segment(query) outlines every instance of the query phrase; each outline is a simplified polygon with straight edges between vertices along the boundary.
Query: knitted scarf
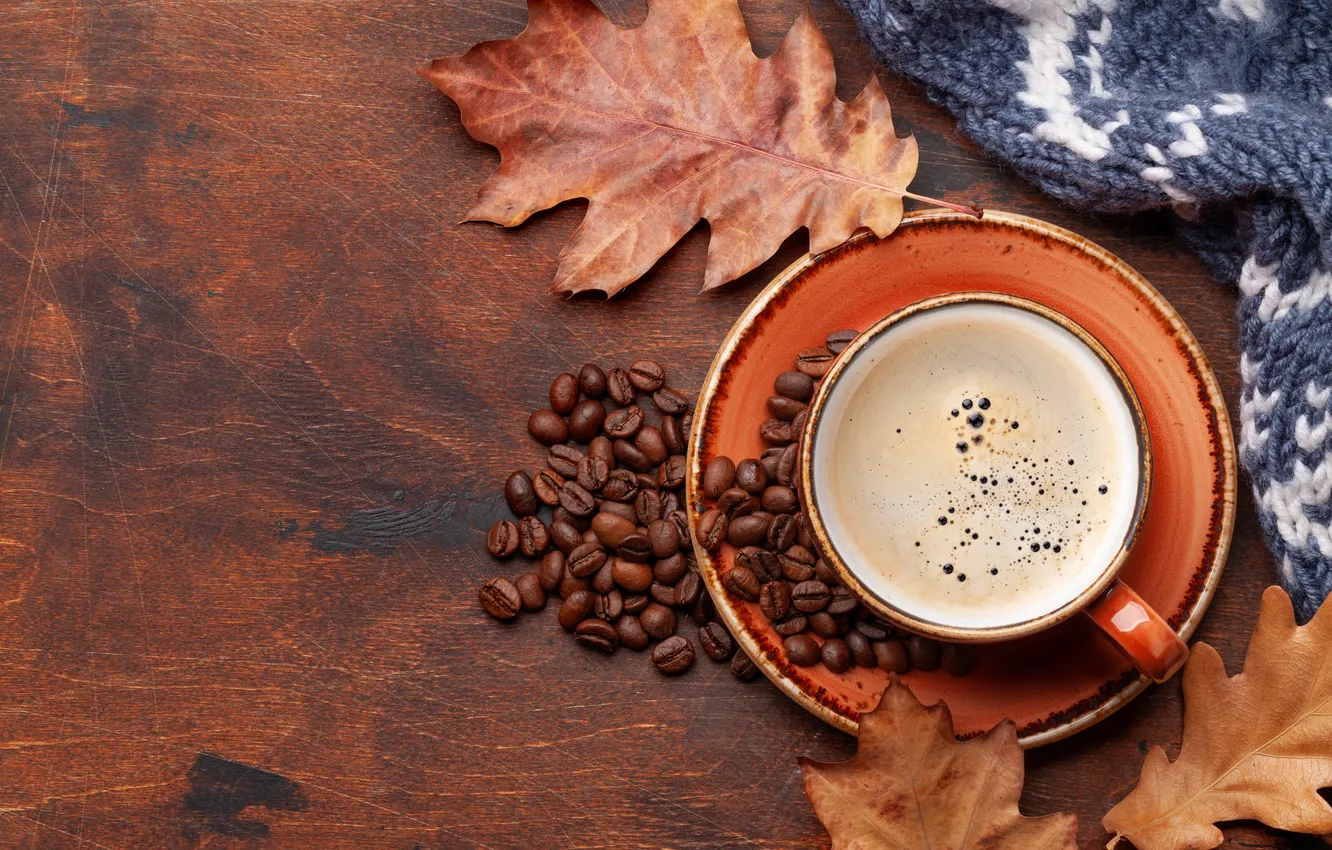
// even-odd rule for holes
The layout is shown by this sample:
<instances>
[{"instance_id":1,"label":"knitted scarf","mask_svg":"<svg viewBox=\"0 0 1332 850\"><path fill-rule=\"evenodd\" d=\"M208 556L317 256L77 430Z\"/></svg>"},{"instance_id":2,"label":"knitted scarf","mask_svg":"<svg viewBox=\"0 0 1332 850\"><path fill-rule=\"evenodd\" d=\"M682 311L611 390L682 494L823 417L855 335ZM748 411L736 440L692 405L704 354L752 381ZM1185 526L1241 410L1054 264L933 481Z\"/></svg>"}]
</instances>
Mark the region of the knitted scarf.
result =
<instances>
[{"instance_id":1,"label":"knitted scarf","mask_svg":"<svg viewBox=\"0 0 1332 850\"><path fill-rule=\"evenodd\" d=\"M1062 201L1090 211L1129 212L1170 205L1178 212L1181 236L1198 251L1214 277L1239 289L1238 323L1241 352L1240 455L1248 472L1265 536L1302 621L1313 613L1332 587L1332 461L1328 440L1332 427L1332 103L1332 4L1325 0L942 0L840 0L860 21L863 34L887 66L918 81L959 119L961 128L983 148Z\"/></svg>"}]
</instances>

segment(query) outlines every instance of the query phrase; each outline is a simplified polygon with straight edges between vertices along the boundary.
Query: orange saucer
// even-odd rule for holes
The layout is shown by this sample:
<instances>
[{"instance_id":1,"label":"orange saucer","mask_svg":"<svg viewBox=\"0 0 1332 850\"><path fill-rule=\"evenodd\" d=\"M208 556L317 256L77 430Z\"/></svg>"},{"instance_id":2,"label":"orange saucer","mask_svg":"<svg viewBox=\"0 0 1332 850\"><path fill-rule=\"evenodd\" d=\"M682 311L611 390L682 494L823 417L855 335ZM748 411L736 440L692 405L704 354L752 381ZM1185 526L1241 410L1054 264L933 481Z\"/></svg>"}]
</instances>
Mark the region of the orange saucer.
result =
<instances>
[{"instance_id":1,"label":"orange saucer","mask_svg":"<svg viewBox=\"0 0 1332 850\"><path fill-rule=\"evenodd\" d=\"M987 212L983 221L947 211L908 215L890 238L880 241L865 233L829 252L797 261L762 291L729 332L702 386L691 433L687 499L692 521L699 513L702 469L713 456L757 457L765 447L758 435L775 376L790 369L800 349L821 345L828 332L847 328L862 329L903 306L928 297L964 290L988 290L1021 296L1053 307L1090 331L1122 365L1142 402L1154 449L1153 489L1142 533L1121 575L1186 639L1193 633L1212 597L1226 559L1234 520L1236 475L1233 439L1219 386L1196 340L1172 307L1142 277L1109 252L1061 228L1019 215ZM914 671L903 676L924 704L943 698L950 706L959 736L980 733L1006 717L1016 722L1023 747L1050 743L1092 725L1122 707L1148 685L1084 617L1076 617L1041 634L1011 642L981 646L976 671L964 678ZM719 578L733 564L734 549L727 544L715 556L696 548L700 568L725 623L770 679L813 714L854 735L859 712L873 708L887 683L886 672L856 667L842 674L790 665L776 634L756 605L727 592Z\"/></svg>"}]
</instances>

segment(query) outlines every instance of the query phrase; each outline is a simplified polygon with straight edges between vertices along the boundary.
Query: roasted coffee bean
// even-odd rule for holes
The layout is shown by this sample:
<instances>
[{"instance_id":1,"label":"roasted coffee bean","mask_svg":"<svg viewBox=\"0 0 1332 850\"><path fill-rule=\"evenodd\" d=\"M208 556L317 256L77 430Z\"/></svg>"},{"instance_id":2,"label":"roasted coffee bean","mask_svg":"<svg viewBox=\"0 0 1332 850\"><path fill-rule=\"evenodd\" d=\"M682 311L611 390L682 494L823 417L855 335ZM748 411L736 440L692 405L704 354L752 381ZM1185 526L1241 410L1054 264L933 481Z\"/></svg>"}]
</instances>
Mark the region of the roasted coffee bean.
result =
<instances>
[{"instance_id":1,"label":"roasted coffee bean","mask_svg":"<svg viewBox=\"0 0 1332 850\"><path fill-rule=\"evenodd\" d=\"M579 463L577 470L577 482L585 489L589 491L600 491L609 479L610 467L602 460L590 457L584 457Z\"/></svg>"},{"instance_id":2,"label":"roasted coffee bean","mask_svg":"<svg viewBox=\"0 0 1332 850\"><path fill-rule=\"evenodd\" d=\"M547 458L547 464L565 479L571 479L576 477L579 463L585 458L584 453L573 447L565 445L556 445L551 448Z\"/></svg>"},{"instance_id":3,"label":"roasted coffee bean","mask_svg":"<svg viewBox=\"0 0 1332 850\"><path fill-rule=\"evenodd\" d=\"M888 640L872 643L872 647L878 667L886 671L901 674L908 672L911 667L908 651L902 641L896 638L889 638Z\"/></svg>"},{"instance_id":4,"label":"roasted coffee bean","mask_svg":"<svg viewBox=\"0 0 1332 850\"><path fill-rule=\"evenodd\" d=\"M685 638L678 636L672 636L658 644L652 651L652 662L657 669L668 675L677 675L686 671L692 666L694 659L694 652L692 644Z\"/></svg>"},{"instance_id":5,"label":"roasted coffee bean","mask_svg":"<svg viewBox=\"0 0 1332 850\"><path fill-rule=\"evenodd\" d=\"M582 533L582 537L583 543L598 543L600 542L595 533L590 528Z\"/></svg>"},{"instance_id":6,"label":"roasted coffee bean","mask_svg":"<svg viewBox=\"0 0 1332 850\"><path fill-rule=\"evenodd\" d=\"M596 593L602 595L608 594L615 589L614 572L615 565L619 562L617 558L608 557L606 562L593 576L591 589Z\"/></svg>"},{"instance_id":7,"label":"roasted coffee bean","mask_svg":"<svg viewBox=\"0 0 1332 850\"><path fill-rule=\"evenodd\" d=\"M539 507L531 479L527 473L522 471L515 471L507 479L504 490L505 499L510 509L515 515L523 517L535 514Z\"/></svg>"},{"instance_id":8,"label":"roasted coffee bean","mask_svg":"<svg viewBox=\"0 0 1332 850\"><path fill-rule=\"evenodd\" d=\"M766 487L763 492L761 503L764 510L776 514L788 514L796 510L798 506L796 495L789 487L778 485ZM792 538L794 538L796 529L792 528Z\"/></svg>"},{"instance_id":9,"label":"roasted coffee bean","mask_svg":"<svg viewBox=\"0 0 1332 850\"><path fill-rule=\"evenodd\" d=\"M659 492L654 489L642 489L634 499L634 508L638 523L648 527L652 521L660 518L662 509L661 496Z\"/></svg>"},{"instance_id":10,"label":"roasted coffee bean","mask_svg":"<svg viewBox=\"0 0 1332 850\"><path fill-rule=\"evenodd\" d=\"M766 540L770 519L765 516L750 515L738 517L729 522L726 541L737 547L756 545Z\"/></svg>"},{"instance_id":11,"label":"roasted coffee bean","mask_svg":"<svg viewBox=\"0 0 1332 850\"><path fill-rule=\"evenodd\" d=\"M814 392L814 380L809 376L797 371L788 371L779 375L774 382L774 387L776 394L803 403L809 402Z\"/></svg>"},{"instance_id":12,"label":"roasted coffee bean","mask_svg":"<svg viewBox=\"0 0 1332 850\"><path fill-rule=\"evenodd\" d=\"M796 362L797 370L814 378L820 378L827 374L836 358L831 351L823 347L816 347L803 350L797 355Z\"/></svg>"},{"instance_id":13,"label":"roasted coffee bean","mask_svg":"<svg viewBox=\"0 0 1332 850\"><path fill-rule=\"evenodd\" d=\"M821 654L824 666L834 673L843 673L851 667L852 661L851 653L845 641L837 638L825 640L821 649Z\"/></svg>"},{"instance_id":14,"label":"roasted coffee bean","mask_svg":"<svg viewBox=\"0 0 1332 850\"><path fill-rule=\"evenodd\" d=\"M816 550L816 543L810 521L806 515L803 512L796 515L800 523L797 543L811 550Z\"/></svg>"},{"instance_id":15,"label":"roasted coffee bean","mask_svg":"<svg viewBox=\"0 0 1332 850\"><path fill-rule=\"evenodd\" d=\"M803 634L797 634L784 639L783 644L788 660L795 665L805 667L813 666L821 660L821 651L818 643L812 638Z\"/></svg>"},{"instance_id":16,"label":"roasted coffee bean","mask_svg":"<svg viewBox=\"0 0 1332 850\"><path fill-rule=\"evenodd\" d=\"M639 360L631 364L629 371L629 379L637 390L647 393L655 392L663 386L665 379L664 369L657 362L650 360Z\"/></svg>"},{"instance_id":17,"label":"roasted coffee bean","mask_svg":"<svg viewBox=\"0 0 1332 850\"><path fill-rule=\"evenodd\" d=\"M859 334L857 330L848 329L831 332L826 338L825 343L828 349L834 354L840 354Z\"/></svg>"},{"instance_id":18,"label":"roasted coffee bean","mask_svg":"<svg viewBox=\"0 0 1332 850\"><path fill-rule=\"evenodd\" d=\"M642 593L648 590L654 579L653 568L645 563L637 562L618 557L613 562L613 576L615 583L631 593Z\"/></svg>"},{"instance_id":19,"label":"roasted coffee bean","mask_svg":"<svg viewBox=\"0 0 1332 850\"><path fill-rule=\"evenodd\" d=\"M585 542L573 550L566 559L566 563L571 573L577 578L585 578L593 575L605 565L607 558L606 551L599 542Z\"/></svg>"},{"instance_id":20,"label":"roasted coffee bean","mask_svg":"<svg viewBox=\"0 0 1332 850\"><path fill-rule=\"evenodd\" d=\"M589 618L579 623L575 628L574 634L577 641L585 646L607 653L613 652L619 641L619 633L612 624L601 619Z\"/></svg>"},{"instance_id":21,"label":"roasted coffee bean","mask_svg":"<svg viewBox=\"0 0 1332 850\"><path fill-rule=\"evenodd\" d=\"M752 681L760 675L761 670L743 650L738 650L732 658L730 668L733 676L741 681L747 682Z\"/></svg>"},{"instance_id":22,"label":"roasted coffee bean","mask_svg":"<svg viewBox=\"0 0 1332 850\"><path fill-rule=\"evenodd\" d=\"M644 425L639 430L634 439L634 443L645 456L654 464L661 464L669 455L662 433L656 426Z\"/></svg>"},{"instance_id":23,"label":"roasted coffee bean","mask_svg":"<svg viewBox=\"0 0 1332 850\"><path fill-rule=\"evenodd\" d=\"M530 558L537 557L545 553L550 545L550 538L548 528L542 520L535 516L526 516L518 523L518 532L520 548L523 555Z\"/></svg>"},{"instance_id":24,"label":"roasted coffee bean","mask_svg":"<svg viewBox=\"0 0 1332 850\"><path fill-rule=\"evenodd\" d=\"M610 472L607 482L602 489L601 494L604 499L619 502L631 502L639 493L636 477L632 471L625 469L615 469Z\"/></svg>"},{"instance_id":25,"label":"roasted coffee bean","mask_svg":"<svg viewBox=\"0 0 1332 850\"><path fill-rule=\"evenodd\" d=\"M533 491L539 501L553 507L559 503L559 491L566 479L553 469L542 469L533 479Z\"/></svg>"},{"instance_id":26,"label":"roasted coffee bean","mask_svg":"<svg viewBox=\"0 0 1332 850\"><path fill-rule=\"evenodd\" d=\"M519 594L523 610L530 612L537 612L543 610L546 604L546 592L543 588L540 578L536 572L529 572L519 575L513 582Z\"/></svg>"},{"instance_id":27,"label":"roasted coffee bean","mask_svg":"<svg viewBox=\"0 0 1332 850\"><path fill-rule=\"evenodd\" d=\"M751 570L745 567L734 566L722 576L722 583L730 590L748 601L754 602L759 600L761 589L759 581Z\"/></svg>"},{"instance_id":28,"label":"roasted coffee bean","mask_svg":"<svg viewBox=\"0 0 1332 850\"><path fill-rule=\"evenodd\" d=\"M607 376L597 365L589 363L581 367L578 378L578 386L583 395L587 396L591 399L598 399L605 395L607 388Z\"/></svg>"},{"instance_id":29,"label":"roasted coffee bean","mask_svg":"<svg viewBox=\"0 0 1332 850\"><path fill-rule=\"evenodd\" d=\"M872 641L880 641L884 640L891 634L890 630L876 621L865 619L859 619L855 624L855 629L866 637Z\"/></svg>"},{"instance_id":30,"label":"roasted coffee bean","mask_svg":"<svg viewBox=\"0 0 1332 850\"><path fill-rule=\"evenodd\" d=\"M926 672L938 669L941 663L941 654L942 648L939 642L930 638L918 635L912 635L907 639L906 646L912 667Z\"/></svg>"},{"instance_id":31,"label":"roasted coffee bean","mask_svg":"<svg viewBox=\"0 0 1332 850\"><path fill-rule=\"evenodd\" d=\"M831 588L831 596L826 610L833 615L847 614L853 612L858 606L858 600L846 587L838 586Z\"/></svg>"},{"instance_id":32,"label":"roasted coffee bean","mask_svg":"<svg viewBox=\"0 0 1332 850\"><path fill-rule=\"evenodd\" d=\"M790 587L785 581L770 581L762 586L759 601L760 608L763 613L770 621L777 622L785 619L791 611L791 598Z\"/></svg>"},{"instance_id":33,"label":"roasted coffee bean","mask_svg":"<svg viewBox=\"0 0 1332 850\"><path fill-rule=\"evenodd\" d=\"M735 642L726 627L718 622L712 622L699 628L697 635L699 645L705 653L713 660L719 662L728 660L735 651Z\"/></svg>"},{"instance_id":34,"label":"roasted coffee bean","mask_svg":"<svg viewBox=\"0 0 1332 850\"><path fill-rule=\"evenodd\" d=\"M620 559L640 563L646 563L652 556L652 548L650 539L647 535L636 530L634 533L625 537L616 548L616 552Z\"/></svg>"},{"instance_id":35,"label":"roasted coffee bean","mask_svg":"<svg viewBox=\"0 0 1332 850\"><path fill-rule=\"evenodd\" d=\"M606 547L615 548L629 535L636 533L636 526L635 522L604 508L619 504L607 502L602 511L593 517L591 529L601 543Z\"/></svg>"},{"instance_id":36,"label":"roasted coffee bean","mask_svg":"<svg viewBox=\"0 0 1332 850\"><path fill-rule=\"evenodd\" d=\"M716 508L728 517L741 516L751 513L758 507L758 502L746 491L737 487L733 487L724 491L716 500Z\"/></svg>"},{"instance_id":37,"label":"roasted coffee bean","mask_svg":"<svg viewBox=\"0 0 1332 850\"><path fill-rule=\"evenodd\" d=\"M815 578L816 574L814 567L784 554L777 556L781 565L783 577L789 581L799 583Z\"/></svg>"},{"instance_id":38,"label":"roasted coffee bean","mask_svg":"<svg viewBox=\"0 0 1332 850\"><path fill-rule=\"evenodd\" d=\"M836 619L825 611L820 611L808 615L809 621L809 629L815 634L823 638L833 638L839 635L838 625Z\"/></svg>"},{"instance_id":39,"label":"roasted coffee bean","mask_svg":"<svg viewBox=\"0 0 1332 850\"><path fill-rule=\"evenodd\" d=\"M748 565L760 582L765 583L779 580L783 578L782 568L778 557L768 550L753 547L753 554Z\"/></svg>"},{"instance_id":40,"label":"roasted coffee bean","mask_svg":"<svg viewBox=\"0 0 1332 850\"><path fill-rule=\"evenodd\" d=\"M793 440L799 440L800 436L803 434L808 411L803 411L791 421L791 432Z\"/></svg>"},{"instance_id":41,"label":"roasted coffee bean","mask_svg":"<svg viewBox=\"0 0 1332 850\"><path fill-rule=\"evenodd\" d=\"M554 593L559 586L561 577L564 571L565 556L561 551L555 550L546 553L543 558L539 574L541 588L547 593Z\"/></svg>"},{"instance_id":42,"label":"roasted coffee bean","mask_svg":"<svg viewBox=\"0 0 1332 850\"><path fill-rule=\"evenodd\" d=\"M783 553L787 557L806 565L813 567L818 559L813 551L798 543L796 543L786 549Z\"/></svg>"},{"instance_id":43,"label":"roasted coffee bean","mask_svg":"<svg viewBox=\"0 0 1332 850\"><path fill-rule=\"evenodd\" d=\"M785 446L792 443L796 436L793 423L777 419L771 419L764 422L760 427L760 437L769 444L775 446Z\"/></svg>"},{"instance_id":44,"label":"roasted coffee bean","mask_svg":"<svg viewBox=\"0 0 1332 850\"><path fill-rule=\"evenodd\" d=\"M704 625L712 620L715 616L715 606L709 592L701 587L702 583L700 579L700 591L698 598L690 608L690 617L696 625Z\"/></svg>"},{"instance_id":45,"label":"roasted coffee bean","mask_svg":"<svg viewBox=\"0 0 1332 850\"><path fill-rule=\"evenodd\" d=\"M558 620L562 628L567 631L572 632L582 621L590 616L594 608L595 598L591 590L576 590L564 598L558 613Z\"/></svg>"},{"instance_id":46,"label":"roasted coffee bean","mask_svg":"<svg viewBox=\"0 0 1332 850\"><path fill-rule=\"evenodd\" d=\"M779 456L775 455L770 455L766 451L760 459L760 463L768 477L768 481L776 481L779 463Z\"/></svg>"},{"instance_id":47,"label":"roasted coffee bean","mask_svg":"<svg viewBox=\"0 0 1332 850\"><path fill-rule=\"evenodd\" d=\"M607 375L608 393L613 402L621 407L633 404L635 397L635 390L626 371L614 367Z\"/></svg>"},{"instance_id":48,"label":"roasted coffee bean","mask_svg":"<svg viewBox=\"0 0 1332 850\"><path fill-rule=\"evenodd\" d=\"M559 414L566 415L570 413L578 401L579 393L578 379L570 373L560 373L552 382L549 392L549 396L552 410Z\"/></svg>"},{"instance_id":49,"label":"roasted coffee bean","mask_svg":"<svg viewBox=\"0 0 1332 850\"><path fill-rule=\"evenodd\" d=\"M662 518L669 518L671 513L681 509L681 494L676 491L668 491L661 494L661 509L660 514Z\"/></svg>"},{"instance_id":50,"label":"roasted coffee bean","mask_svg":"<svg viewBox=\"0 0 1332 850\"><path fill-rule=\"evenodd\" d=\"M556 520L548 527L552 543L559 551L567 555L582 543L582 533L566 520Z\"/></svg>"},{"instance_id":51,"label":"roasted coffee bean","mask_svg":"<svg viewBox=\"0 0 1332 850\"><path fill-rule=\"evenodd\" d=\"M689 570L676 584L674 588L675 598L675 604L682 607L692 607L704 591L702 579L699 573Z\"/></svg>"},{"instance_id":52,"label":"roasted coffee bean","mask_svg":"<svg viewBox=\"0 0 1332 850\"><path fill-rule=\"evenodd\" d=\"M767 545L772 549L781 552L794 545L798 532L798 522L795 517L788 514L782 514L775 517L768 529Z\"/></svg>"},{"instance_id":53,"label":"roasted coffee bean","mask_svg":"<svg viewBox=\"0 0 1332 850\"><path fill-rule=\"evenodd\" d=\"M665 585L673 585L681 579L688 570L688 563L683 553L677 553L657 559L652 567L655 580Z\"/></svg>"},{"instance_id":54,"label":"roasted coffee bean","mask_svg":"<svg viewBox=\"0 0 1332 850\"><path fill-rule=\"evenodd\" d=\"M669 453L676 454L686 454L686 443L688 436L681 427L679 421L676 417L667 415L662 417L660 428L664 443Z\"/></svg>"},{"instance_id":55,"label":"roasted coffee bean","mask_svg":"<svg viewBox=\"0 0 1332 850\"><path fill-rule=\"evenodd\" d=\"M619 590L613 588L607 593L596 597L594 604L594 612L597 617L607 622L616 622L623 614L623 596Z\"/></svg>"},{"instance_id":56,"label":"roasted coffee bean","mask_svg":"<svg viewBox=\"0 0 1332 850\"><path fill-rule=\"evenodd\" d=\"M564 570L557 592L561 599L567 599L575 592L581 590L590 592L592 583L590 579L575 577L570 570L566 559Z\"/></svg>"},{"instance_id":57,"label":"roasted coffee bean","mask_svg":"<svg viewBox=\"0 0 1332 850\"><path fill-rule=\"evenodd\" d=\"M776 477L778 484L787 487L795 487L799 476L799 443L793 443L785 448L778 461Z\"/></svg>"},{"instance_id":58,"label":"roasted coffee bean","mask_svg":"<svg viewBox=\"0 0 1332 850\"><path fill-rule=\"evenodd\" d=\"M831 592L827 585L820 581L811 580L798 583L792 589L792 603L796 610L806 613L810 613L825 610L831 599Z\"/></svg>"},{"instance_id":59,"label":"roasted coffee bean","mask_svg":"<svg viewBox=\"0 0 1332 850\"><path fill-rule=\"evenodd\" d=\"M733 486L735 480L736 466L730 457L719 455L710 460L704 471L703 480L703 495L710 500L716 501L724 492Z\"/></svg>"},{"instance_id":60,"label":"roasted coffee bean","mask_svg":"<svg viewBox=\"0 0 1332 850\"><path fill-rule=\"evenodd\" d=\"M682 542L682 549L687 551L691 549L691 538L687 512L680 509L675 509L666 514L666 519L673 522L676 526L678 534Z\"/></svg>"},{"instance_id":61,"label":"roasted coffee bean","mask_svg":"<svg viewBox=\"0 0 1332 850\"><path fill-rule=\"evenodd\" d=\"M488 614L498 619L507 620L514 619L522 608L522 598L518 589L512 582L503 578L494 578L482 585L478 593L479 601Z\"/></svg>"},{"instance_id":62,"label":"roasted coffee bean","mask_svg":"<svg viewBox=\"0 0 1332 850\"><path fill-rule=\"evenodd\" d=\"M650 587L648 592L650 597L657 603L670 607L675 607L678 601L676 589L674 586L667 585L654 581Z\"/></svg>"},{"instance_id":63,"label":"roasted coffee bean","mask_svg":"<svg viewBox=\"0 0 1332 850\"><path fill-rule=\"evenodd\" d=\"M532 437L544 445L552 445L563 442L569 435L569 425L562 416L549 409L534 411L529 418L528 425L528 430Z\"/></svg>"},{"instance_id":64,"label":"roasted coffee bean","mask_svg":"<svg viewBox=\"0 0 1332 850\"><path fill-rule=\"evenodd\" d=\"M612 411L606 418L603 424L604 433L613 439L627 439L633 437L639 430L643 423L644 415L643 409L635 404Z\"/></svg>"},{"instance_id":65,"label":"roasted coffee bean","mask_svg":"<svg viewBox=\"0 0 1332 850\"><path fill-rule=\"evenodd\" d=\"M844 637L851 632L854 622L850 614L829 615L833 617L837 631L838 637Z\"/></svg>"},{"instance_id":66,"label":"roasted coffee bean","mask_svg":"<svg viewBox=\"0 0 1332 850\"><path fill-rule=\"evenodd\" d=\"M613 452L618 465L638 473L646 473L654 466L639 448L632 443L623 439L616 439L613 444ZM650 486L655 486L655 479L653 479Z\"/></svg>"},{"instance_id":67,"label":"roasted coffee bean","mask_svg":"<svg viewBox=\"0 0 1332 850\"><path fill-rule=\"evenodd\" d=\"M736 468L735 482L737 486L751 495L758 496L762 494L768 484L766 471L756 459L748 458L741 461Z\"/></svg>"},{"instance_id":68,"label":"roasted coffee bean","mask_svg":"<svg viewBox=\"0 0 1332 850\"><path fill-rule=\"evenodd\" d=\"M664 415L679 415L688 409L688 400L684 395L669 387L662 387L652 394L653 403L660 413Z\"/></svg>"},{"instance_id":69,"label":"roasted coffee bean","mask_svg":"<svg viewBox=\"0 0 1332 850\"><path fill-rule=\"evenodd\" d=\"M828 563L822 559L818 559L814 566L817 579L830 587L839 586L840 580L836 573Z\"/></svg>"},{"instance_id":70,"label":"roasted coffee bean","mask_svg":"<svg viewBox=\"0 0 1332 850\"><path fill-rule=\"evenodd\" d=\"M657 486L667 490L674 490L684 486L685 478L687 471L687 463L685 455L672 455L658 468L657 479Z\"/></svg>"},{"instance_id":71,"label":"roasted coffee bean","mask_svg":"<svg viewBox=\"0 0 1332 850\"><path fill-rule=\"evenodd\" d=\"M637 651L646 648L650 642L650 637L644 629L638 617L630 614L625 614L618 619L615 624L619 636L620 644L626 648Z\"/></svg>"},{"instance_id":72,"label":"roasted coffee bean","mask_svg":"<svg viewBox=\"0 0 1332 850\"><path fill-rule=\"evenodd\" d=\"M679 553L681 542L675 524L671 521L660 519L654 519L648 525L648 535L651 546L652 557L660 559L670 557Z\"/></svg>"},{"instance_id":73,"label":"roasted coffee bean","mask_svg":"<svg viewBox=\"0 0 1332 850\"><path fill-rule=\"evenodd\" d=\"M944 644L941 649L940 662L943 669L952 676L959 677L968 675L975 667L977 659L976 649L972 646L960 644Z\"/></svg>"},{"instance_id":74,"label":"roasted coffee bean","mask_svg":"<svg viewBox=\"0 0 1332 850\"><path fill-rule=\"evenodd\" d=\"M623 595L625 613L636 615L641 614L652 601L650 595L639 593L628 593Z\"/></svg>"},{"instance_id":75,"label":"roasted coffee bean","mask_svg":"<svg viewBox=\"0 0 1332 850\"><path fill-rule=\"evenodd\" d=\"M697 523L695 541L706 551L716 551L726 538L728 522L725 514L716 509L710 509L701 515ZM495 554L495 549L492 545L491 550ZM494 532L492 528L492 537Z\"/></svg>"},{"instance_id":76,"label":"roasted coffee bean","mask_svg":"<svg viewBox=\"0 0 1332 850\"><path fill-rule=\"evenodd\" d=\"M617 502L604 499L599 500L598 506L600 511L612 514L627 521L637 528L638 524L636 513L632 504L623 502Z\"/></svg>"},{"instance_id":77,"label":"roasted coffee bean","mask_svg":"<svg viewBox=\"0 0 1332 850\"><path fill-rule=\"evenodd\" d=\"M605 436L599 434L589 442L586 452L587 456L602 461L610 471L615 468L615 461L613 453L611 440Z\"/></svg>"},{"instance_id":78,"label":"roasted coffee bean","mask_svg":"<svg viewBox=\"0 0 1332 850\"><path fill-rule=\"evenodd\" d=\"M859 631L853 630L846 635L845 642L850 651L852 659L857 666L867 668L875 667L877 662L869 638Z\"/></svg>"},{"instance_id":79,"label":"roasted coffee bean","mask_svg":"<svg viewBox=\"0 0 1332 850\"><path fill-rule=\"evenodd\" d=\"M640 489L655 490L657 486L655 473L647 472L645 473L637 473L635 479Z\"/></svg>"},{"instance_id":80,"label":"roasted coffee bean","mask_svg":"<svg viewBox=\"0 0 1332 850\"><path fill-rule=\"evenodd\" d=\"M779 395L768 397L767 405L768 411L773 418L785 421L791 421L806 409L807 404Z\"/></svg>"},{"instance_id":81,"label":"roasted coffee bean","mask_svg":"<svg viewBox=\"0 0 1332 850\"><path fill-rule=\"evenodd\" d=\"M674 634L676 627L676 616L674 611L669 607L660 603L654 602L649 604L639 616L641 623L650 636L658 640L664 640Z\"/></svg>"},{"instance_id":82,"label":"roasted coffee bean","mask_svg":"<svg viewBox=\"0 0 1332 850\"><path fill-rule=\"evenodd\" d=\"M774 630L783 637L788 637L803 632L808 628L809 624L808 618L802 614L796 614L785 620L774 624Z\"/></svg>"},{"instance_id":83,"label":"roasted coffee bean","mask_svg":"<svg viewBox=\"0 0 1332 850\"><path fill-rule=\"evenodd\" d=\"M560 504L571 514L581 517L590 517L596 510L596 500L588 491L575 481L566 481L560 491Z\"/></svg>"},{"instance_id":84,"label":"roasted coffee bean","mask_svg":"<svg viewBox=\"0 0 1332 850\"><path fill-rule=\"evenodd\" d=\"M605 409L600 401L589 399L584 399L575 406L568 419L568 433L576 440L583 443L588 443L598 434L606 417Z\"/></svg>"},{"instance_id":85,"label":"roasted coffee bean","mask_svg":"<svg viewBox=\"0 0 1332 850\"><path fill-rule=\"evenodd\" d=\"M507 520L500 520L493 524L487 535L487 548L491 555L498 558L506 558L514 554L519 548L518 530L515 524Z\"/></svg>"}]
</instances>

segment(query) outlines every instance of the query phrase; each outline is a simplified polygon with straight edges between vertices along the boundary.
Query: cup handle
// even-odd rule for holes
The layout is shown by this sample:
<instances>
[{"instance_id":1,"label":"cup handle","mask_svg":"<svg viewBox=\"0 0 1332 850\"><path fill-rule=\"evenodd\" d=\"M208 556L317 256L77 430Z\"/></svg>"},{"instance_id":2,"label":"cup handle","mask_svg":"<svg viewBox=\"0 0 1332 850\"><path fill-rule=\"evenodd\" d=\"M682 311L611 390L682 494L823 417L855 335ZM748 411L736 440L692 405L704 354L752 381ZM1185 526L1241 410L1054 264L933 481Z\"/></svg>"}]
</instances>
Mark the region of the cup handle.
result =
<instances>
[{"instance_id":1,"label":"cup handle","mask_svg":"<svg viewBox=\"0 0 1332 850\"><path fill-rule=\"evenodd\" d=\"M1087 614L1139 671L1158 683L1166 681L1183 666L1189 655L1188 647L1162 618L1138 594L1117 578L1111 588L1086 610Z\"/></svg>"}]
</instances>

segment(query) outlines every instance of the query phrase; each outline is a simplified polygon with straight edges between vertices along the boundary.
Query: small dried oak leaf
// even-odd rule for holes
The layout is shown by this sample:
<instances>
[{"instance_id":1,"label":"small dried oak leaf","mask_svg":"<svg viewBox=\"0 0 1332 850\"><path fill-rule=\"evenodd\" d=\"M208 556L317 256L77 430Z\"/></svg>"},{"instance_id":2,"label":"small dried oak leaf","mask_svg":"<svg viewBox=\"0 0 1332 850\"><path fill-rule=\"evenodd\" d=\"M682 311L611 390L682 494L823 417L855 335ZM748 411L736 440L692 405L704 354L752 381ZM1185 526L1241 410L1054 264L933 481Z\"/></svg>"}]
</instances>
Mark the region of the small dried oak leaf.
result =
<instances>
[{"instance_id":1,"label":"small dried oak leaf","mask_svg":"<svg viewBox=\"0 0 1332 850\"><path fill-rule=\"evenodd\" d=\"M824 764L800 758L806 793L831 837L834 850L1072 850L1076 847L1077 816L1065 813L1036 818L1023 817L1018 809L1025 767L1012 721L1004 721L977 739L961 743L956 739L950 712L942 702L926 709L909 690L894 674L876 710L860 715L858 753L847 762Z\"/></svg>"}]
</instances>

